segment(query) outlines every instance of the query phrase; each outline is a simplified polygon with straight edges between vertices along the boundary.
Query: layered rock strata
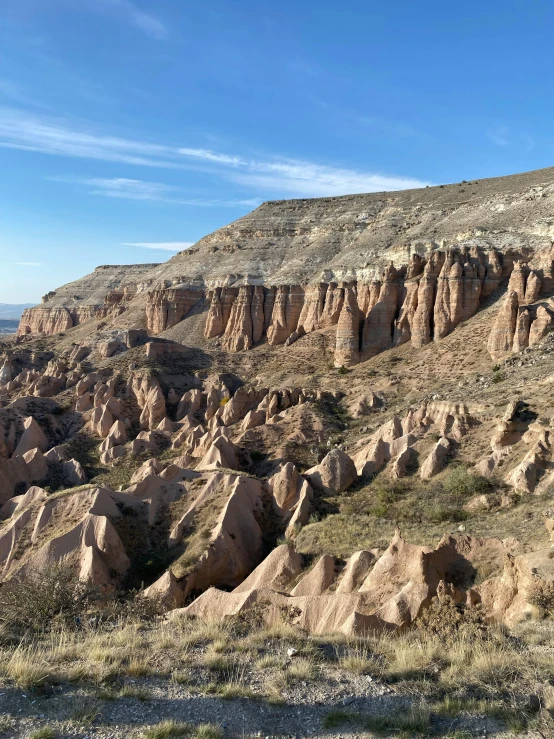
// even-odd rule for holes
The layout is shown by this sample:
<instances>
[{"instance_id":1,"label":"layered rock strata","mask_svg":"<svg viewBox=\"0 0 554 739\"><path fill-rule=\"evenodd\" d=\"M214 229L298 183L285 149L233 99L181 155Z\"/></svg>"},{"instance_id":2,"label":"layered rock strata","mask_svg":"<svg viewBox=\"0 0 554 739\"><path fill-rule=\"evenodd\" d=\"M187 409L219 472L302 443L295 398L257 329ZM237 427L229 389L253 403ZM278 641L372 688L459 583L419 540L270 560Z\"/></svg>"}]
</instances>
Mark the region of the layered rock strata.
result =
<instances>
[{"instance_id":1,"label":"layered rock strata","mask_svg":"<svg viewBox=\"0 0 554 739\"><path fill-rule=\"evenodd\" d=\"M141 281L157 265L151 264L139 265L110 265L97 267L92 274L52 291L43 297L42 305L24 311L18 329L18 335L55 334L65 331L92 318L100 319L119 315L145 285Z\"/></svg>"}]
</instances>

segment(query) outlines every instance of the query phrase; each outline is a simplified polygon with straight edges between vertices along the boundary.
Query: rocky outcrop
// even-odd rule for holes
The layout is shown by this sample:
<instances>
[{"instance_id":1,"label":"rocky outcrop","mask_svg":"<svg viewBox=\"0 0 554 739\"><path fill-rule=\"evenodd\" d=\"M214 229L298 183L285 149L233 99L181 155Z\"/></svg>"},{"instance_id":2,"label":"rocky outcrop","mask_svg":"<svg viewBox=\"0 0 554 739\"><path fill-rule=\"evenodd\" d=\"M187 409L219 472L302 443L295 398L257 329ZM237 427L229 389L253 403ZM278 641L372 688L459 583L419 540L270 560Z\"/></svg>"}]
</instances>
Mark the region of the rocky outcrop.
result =
<instances>
[{"instance_id":1,"label":"rocky outcrop","mask_svg":"<svg viewBox=\"0 0 554 739\"><path fill-rule=\"evenodd\" d=\"M319 465L308 470L305 475L312 486L327 493L333 494L342 492L348 488L357 478L357 473L355 465L351 458L344 452L337 448L329 452Z\"/></svg>"},{"instance_id":2,"label":"rocky outcrop","mask_svg":"<svg viewBox=\"0 0 554 739\"><path fill-rule=\"evenodd\" d=\"M533 347L540 343L550 332L554 325L554 318L551 312L543 305L539 305L536 310L535 317L530 326L528 338L528 345Z\"/></svg>"},{"instance_id":3,"label":"rocky outcrop","mask_svg":"<svg viewBox=\"0 0 554 739\"><path fill-rule=\"evenodd\" d=\"M342 366L349 367L356 364L360 361L360 328L362 324L363 317L358 305L357 295L352 287L347 287L345 291L345 297L338 321L337 328L334 360L335 366L340 367Z\"/></svg>"},{"instance_id":4,"label":"rocky outcrop","mask_svg":"<svg viewBox=\"0 0 554 739\"><path fill-rule=\"evenodd\" d=\"M30 416L24 420L23 428L23 432L13 453L15 456L22 455L33 449L38 449L42 452L46 452L48 448L48 441L43 431L33 417Z\"/></svg>"},{"instance_id":5,"label":"rocky outcrop","mask_svg":"<svg viewBox=\"0 0 554 739\"><path fill-rule=\"evenodd\" d=\"M146 308L146 317L148 330L155 334L160 333L180 322L188 314L192 307L204 297L204 289L188 287L155 290L148 293Z\"/></svg>"},{"instance_id":6,"label":"rocky outcrop","mask_svg":"<svg viewBox=\"0 0 554 739\"><path fill-rule=\"evenodd\" d=\"M24 311L17 332L18 336L60 333L93 318L115 317L125 310L127 304L134 298L144 277L158 265L152 264L140 264L138 265L104 265L96 268L93 273L53 291L44 296L42 304Z\"/></svg>"},{"instance_id":7,"label":"rocky outcrop","mask_svg":"<svg viewBox=\"0 0 554 739\"><path fill-rule=\"evenodd\" d=\"M510 291L498 312L488 340L487 348L493 359L498 359L504 357L512 352L520 352L529 346L533 347L540 343L552 329L554 322L554 316L548 308L552 308L551 304L546 305L542 304L528 308L520 307L519 299L516 291ZM526 298L524 298L523 306L527 304ZM537 293L535 289L533 296Z\"/></svg>"},{"instance_id":8,"label":"rocky outcrop","mask_svg":"<svg viewBox=\"0 0 554 739\"><path fill-rule=\"evenodd\" d=\"M361 350L361 359L367 359L392 346L393 328L393 321L395 317L399 300L399 287L396 270L392 264L384 271L379 297L376 304L370 310L365 320L363 327Z\"/></svg>"},{"instance_id":9,"label":"rocky outcrop","mask_svg":"<svg viewBox=\"0 0 554 739\"><path fill-rule=\"evenodd\" d=\"M450 443L448 439L443 436L434 446L422 466L420 472L421 479L429 479L439 473L446 465L450 447Z\"/></svg>"},{"instance_id":10,"label":"rocky outcrop","mask_svg":"<svg viewBox=\"0 0 554 739\"><path fill-rule=\"evenodd\" d=\"M478 604L490 620L513 625L526 618L541 615L534 604L539 593L552 587L554 568L548 549L516 556L500 540L461 536L445 536L434 549L407 543L397 531L386 551L377 557L371 552L356 552L347 561L341 578L341 568L332 556L324 555L288 595L285 591L286 582L292 580L289 550L270 555L279 563L282 559L288 564L284 578L273 581L274 569L266 559L241 586L230 593L211 588L186 608L173 613L173 619L183 615L206 619L216 614L219 619L235 616L256 607L267 624L280 622L286 613L290 622L313 633L338 632L355 635L394 629L402 629L414 623L435 598L441 600L447 596L471 608ZM476 568L481 562L500 570L501 574L493 576L475 587ZM502 573L502 560L506 562Z\"/></svg>"},{"instance_id":11,"label":"rocky outcrop","mask_svg":"<svg viewBox=\"0 0 554 739\"><path fill-rule=\"evenodd\" d=\"M129 388L131 393L135 396L138 406L141 411L140 420L141 428L154 430L158 425L166 416L166 407L165 398L158 382L153 376L147 375L136 374L129 380Z\"/></svg>"},{"instance_id":12,"label":"rocky outcrop","mask_svg":"<svg viewBox=\"0 0 554 739\"><path fill-rule=\"evenodd\" d=\"M17 487L21 484L25 487L42 481L48 475L48 467L46 459L39 449L31 449L23 454L7 459L0 459L0 504L5 503L14 493Z\"/></svg>"},{"instance_id":13,"label":"rocky outcrop","mask_svg":"<svg viewBox=\"0 0 554 739\"><path fill-rule=\"evenodd\" d=\"M296 331L303 305L304 295L304 291L300 285L281 285L276 288L271 317L267 331L268 344L284 344Z\"/></svg>"},{"instance_id":14,"label":"rocky outcrop","mask_svg":"<svg viewBox=\"0 0 554 739\"><path fill-rule=\"evenodd\" d=\"M222 345L225 350L233 352L241 351L250 349L253 344L253 322L252 317L253 307L252 303L253 291L252 286L243 286L239 288L238 294L232 305L231 312L225 330L223 337ZM259 333L259 315L257 315L257 329Z\"/></svg>"},{"instance_id":15,"label":"rocky outcrop","mask_svg":"<svg viewBox=\"0 0 554 739\"><path fill-rule=\"evenodd\" d=\"M487 348L490 354L493 359L499 358L511 351L518 318L518 293L514 290L509 290L505 299L497 314L495 321L488 339Z\"/></svg>"},{"instance_id":16,"label":"rocky outcrop","mask_svg":"<svg viewBox=\"0 0 554 739\"><path fill-rule=\"evenodd\" d=\"M414 313L411 329L411 343L415 348L419 348L430 342L432 338L432 325L431 321L436 295L436 287L438 276L442 268L445 256L442 252L433 252L429 256L424 268L423 274L418 283L417 302L417 307Z\"/></svg>"}]
</instances>

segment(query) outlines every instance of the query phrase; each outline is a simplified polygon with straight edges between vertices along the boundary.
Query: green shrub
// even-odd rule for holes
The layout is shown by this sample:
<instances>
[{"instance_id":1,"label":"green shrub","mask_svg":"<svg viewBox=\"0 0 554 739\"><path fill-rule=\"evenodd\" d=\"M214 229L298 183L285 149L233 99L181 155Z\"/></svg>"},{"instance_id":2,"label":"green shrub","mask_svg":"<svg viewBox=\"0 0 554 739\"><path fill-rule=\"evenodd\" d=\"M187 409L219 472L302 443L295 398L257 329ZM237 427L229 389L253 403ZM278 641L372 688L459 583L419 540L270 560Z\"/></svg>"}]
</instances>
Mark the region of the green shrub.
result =
<instances>
[{"instance_id":1,"label":"green shrub","mask_svg":"<svg viewBox=\"0 0 554 739\"><path fill-rule=\"evenodd\" d=\"M460 508L438 504L428 509L428 518L432 523L453 522L460 522L466 520L468 516L467 512Z\"/></svg>"},{"instance_id":2,"label":"green shrub","mask_svg":"<svg viewBox=\"0 0 554 739\"><path fill-rule=\"evenodd\" d=\"M442 482L442 486L445 492L449 495L458 498L465 498L471 496L484 494L490 490L491 484L487 479L477 474L470 471L463 466L455 466L450 469Z\"/></svg>"}]
</instances>

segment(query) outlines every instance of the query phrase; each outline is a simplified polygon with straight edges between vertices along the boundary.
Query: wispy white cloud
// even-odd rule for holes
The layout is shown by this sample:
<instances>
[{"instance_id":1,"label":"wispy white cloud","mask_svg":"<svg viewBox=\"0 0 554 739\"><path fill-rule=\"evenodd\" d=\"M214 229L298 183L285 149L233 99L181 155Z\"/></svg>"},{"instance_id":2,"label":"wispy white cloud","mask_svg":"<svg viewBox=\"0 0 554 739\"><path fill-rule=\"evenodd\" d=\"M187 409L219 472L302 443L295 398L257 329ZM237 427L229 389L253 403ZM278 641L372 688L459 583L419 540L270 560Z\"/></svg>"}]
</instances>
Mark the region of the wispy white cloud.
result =
<instances>
[{"instance_id":1,"label":"wispy white cloud","mask_svg":"<svg viewBox=\"0 0 554 739\"><path fill-rule=\"evenodd\" d=\"M162 40L166 38L169 34L167 27L157 18L140 10L131 0L93 0L92 2L88 1L86 7L99 12L109 13L128 22L146 34L155 39Z\"/></svg>"},{"instance_id":2,"label":"wispy white cloud","mask_svg":"<svg viewBox=\"0 0 554 739\"><path fill-rule=\"evenodd\" d=\"M93 178L80 180L82 184L88 185L94 188L91 193L114 198L118 198L138 200L153 200L162 201L171 200L170 193L175 189L165 184L157 182L149 182L135 179L123 178Z\"/></svg>"},{"instance_id":3,"label":"wispy white cloud","mask_svg":"<svg viewBox=\"0 0 554 739\"><path fill-rule=\"evenodd\" d=\"M263 201L259 198L242 199L232 200L195 198L191 199L180 197L181 189L164 183L125 178L91 178L69 177L46 177L49 181L64 182L91 187L88 193L113 198L147 201L155 201L174 204L202 207L257 207Z\"/></svg>"},{"instance_id":4,"label":"wispy white cloud","mask_svg":"<svg viewBox=\"0 0 554 739\"><path fill-rule=\"evenodd\" d=\"M246 166L249 164L246 161L237 156L218 153L204 149L181 148L177 152L187 157L193 158L215 163L236 166Z\"/></svg>"},{"instance_id":5,"label":"wispy white cloud","mask_svg":"<svg viewBox=\"0 0 554 739\"><path fill-rule=\"evenodd\" d=\"M109 135L99 134L90 130L76 129L63 120L49 117L37 116L9 108L0 108L0 147L12 148L68 157L84 158L153 167L175 167L179 164L165 160L176 153L168 147Z\"/></svg>"},{"instance_id":6,"label":"wispy white cloud","mask_svg":"<svg viewBox=\"0 0 554 739\"><path fill-rule=\"evenodd\" d=\"M231 179L238 183L265 190L305 196L322 197L353 193L396 190L422 187L428 184L415 179L360 172L355 170L325 166L297 160L285 160L281 162L252 161L247 171L231 175Z\"/></svg>"},{"instance_id":7,"label":"wispy white cloud","mask_svg":"<svg viewBox=\"0 0 554 739\"><path fill-rule=\"evenodd\" d=\"M353 193L395 190L422 187L430 183L413 178L383 174L275 156L270 158L249 158L231 153L191 147L177 147L115 136L95 131L91 126L77 127L63 120L34 115L8 108L0 108L0 146L66 157L91 159L157 168L186 169L200 171L227 182L238 184L265 196L332 196ZM251 205L254 199L234 200L189 199L179 196L179 190L159 183L145 183L139 180L115 178L82 181L94 188L95 194L132 199L157 200L197 206L228 206Z\"/></svg>"},{"instance_id":8,"label":"wispy white cloud","mask_svg":"<svg viewBox=\"0 0 554 739\"><path fill-rule=\"evenodd\" d=\"M261 160L246 160L240 157L223 153L217 153L210 150L180 148L179 153L188 157L222 165L229 165L232 169L222 175L227 179L240 184L272 191L317 196L330 196L340 194L423 187L428 183L415 179L360 172L355 170L319 165L305 161L291 159Z\"/></svg>"},{"instance_id":9,"label":"wispy white cloud","mask_svg":"<svg viewBox=\"0 0 554 739\"><path fill-rule=\"evenodd\" d=\"M5 98L11 101L11 103L17 103L29 106L38 107L45 107L29 95L25 94L19 85L10 80L4 79L0 79L0 99Z\"/></svg>"},{"instance_id":10,"label":"wispy white cloud","mask_svg":"<svg viewBox=\"0 0 554 739\"><path fill-rule=\"evenodd\" d=\"M34 262L16 262L12 264L14 264L20 266L37 267L42 266L42 263Z\"/></svg>"},{"instance_id":11,"label":"wispy white cloud","mask_svg":"<svg viewBox=\"0 0 554 739\"><path fill-rule=\"evenodd\" d=\"M178 252L189 248L195 242L140 242L132 243L122 243L122 246L135 247Z\"/></svg>"}]
</instances>

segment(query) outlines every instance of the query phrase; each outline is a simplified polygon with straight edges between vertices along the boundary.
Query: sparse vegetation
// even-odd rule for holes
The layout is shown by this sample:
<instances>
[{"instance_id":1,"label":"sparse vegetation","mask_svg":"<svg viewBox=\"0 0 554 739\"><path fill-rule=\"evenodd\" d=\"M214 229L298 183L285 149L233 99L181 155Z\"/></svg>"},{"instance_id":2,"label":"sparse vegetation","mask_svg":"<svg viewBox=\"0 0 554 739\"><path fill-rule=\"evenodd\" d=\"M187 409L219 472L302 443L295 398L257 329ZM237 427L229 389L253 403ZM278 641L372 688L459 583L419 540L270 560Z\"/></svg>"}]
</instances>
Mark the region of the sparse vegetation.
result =
<instances>
[{"instance_id":1,"label":"sparse vegetation","mask_svg":"<svg viewBox=\"0 0 554 739\"><path fill-rule=\"evenodd\" d=\"M530 649L528 645L542 636L528 625L518 634L508 634L487 624L476 609L468 609L448 599L436 600L414 627L404 633L351 638L344 635L311 636L286 621L267 628L240 618L221 623L183 619L173 620L169 626L165 621L108 623L104 627L73 629L63 626L49 633L36 632L33 644L4 645L0 652L0 678L25 690L43 690L55 683L62 686L70 680L84 686L100 684L94 699L85 698L72 710L71 721L78 725L88 725L102 715L102 701L131 700L142 702L150 700L150 690L141 671L128 683L129 667L138 661L147 663L155 657L158 679L170 680L192 692L229 700L249 698L276 703L286 701L288 693L309 682L315 686L327 680L328 670L340 670L347 680L366 674L378 683L415 696L410 709L373 717L341 709L329 712L325 719L325 728L347 726L381 735L424 736L438 716L456 718L463 714L486 714L505 727L528 726L533 714L514 705L504 687L509 684L516 693L524 695L544 685L544 696L540 699L545 707L554 705L550 684L554 679L554 668L549 653ZM196 726L174 720L144 728L144 738L169 736L220 737L218 726ZM292 645L298 653L291 660L286 653ZM545 631L547 643L552 631ZM262 676L261 686L254 676Z\"/></svg>"},{"instance_id":2,"label":"sparse vegetation","mask_svg":"<svg viewBox=\"0 0 554 739\"><path fill-rule=\"evenodd\" d=\"M319 499L315 515L296 537L295 541L297 549L307 554L319 555L330 551L347 557L356 550L388 545L396 524L401 525L403 532L411 540L429 543L434 539L438 541L444 532L445 523L460 523L471 517L464 507L471 497L494 491L494 482L472 472L464 464L451 464L444 472L428 482L415 477L392 479L385 473L379 474L372 480L337 496L328 496Z\"/></svg>"}]
</instances>

